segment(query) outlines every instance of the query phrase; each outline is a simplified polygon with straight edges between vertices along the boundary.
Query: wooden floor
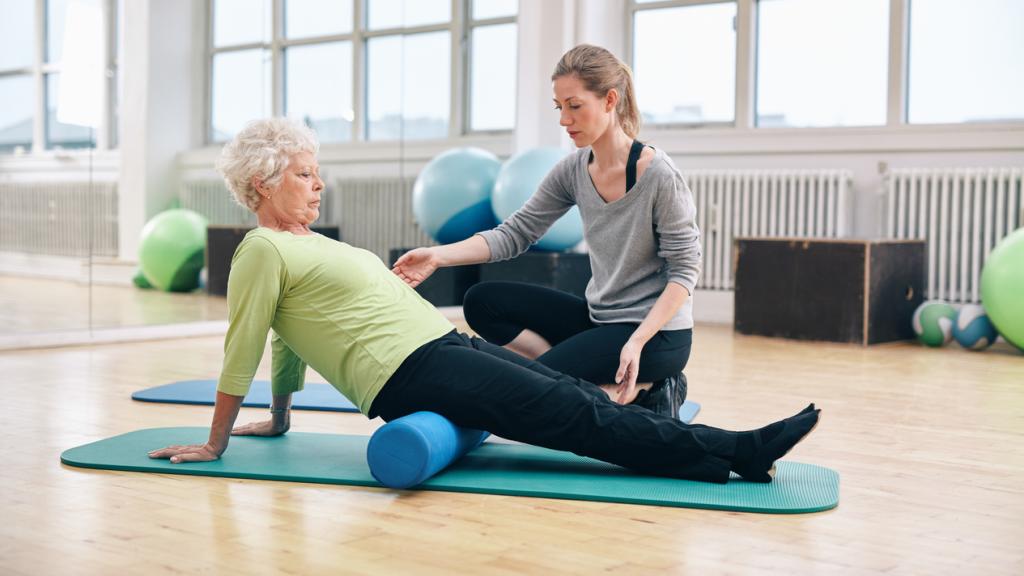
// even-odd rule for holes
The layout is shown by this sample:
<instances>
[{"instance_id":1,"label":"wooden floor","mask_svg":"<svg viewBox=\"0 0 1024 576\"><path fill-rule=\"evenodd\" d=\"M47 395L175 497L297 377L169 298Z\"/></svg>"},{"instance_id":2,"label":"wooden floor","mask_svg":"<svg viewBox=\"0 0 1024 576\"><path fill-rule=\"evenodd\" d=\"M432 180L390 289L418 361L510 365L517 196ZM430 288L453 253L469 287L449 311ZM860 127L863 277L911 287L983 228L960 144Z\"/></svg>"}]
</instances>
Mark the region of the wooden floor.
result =
<instances>
[{"instance_id":1,"label":"wooden floor","mask_svg":"<svg viewBox=\"0 0 1024 576\"><path fill-rule=\"evenodd\" d=\"M983 353L925 349L909 343L865 348L737 336L725 327L699 326L689 368L690 396L705 405L698 422L745 429L790 414L813 400L823 408L822 424L789 458L833 467L842 475L840 507L813 515L781 516L440 492L400 492L381 489L83 470L60 465L58 456L66 448L143 427L209 424L210 408L134 403L128 397L136 389L178 379L212 377L218 372L222 342L212 338L2 353L4 446L0 478L0 574L386 574L662 572L704 574L1024 574L1024 355L1003 346ZM368 434L381 423L356 414L297 412L292 430ZM263 410L244 410L241 422L263 417Z\"/></svg>"},{"instance_id":2,"label":"wooden floor","mask_svg":"<svg viewBox=\"0 0 1024 576\"><path fill-rule=\"evenodd\" d=\"M227 298L207 295L200 291L189 293L169 293L156 290L144 290L128 285L85 284L72 281L0 275L0 335L155 325L221 320L227 320Z\"/></svg>"}]
</instances>

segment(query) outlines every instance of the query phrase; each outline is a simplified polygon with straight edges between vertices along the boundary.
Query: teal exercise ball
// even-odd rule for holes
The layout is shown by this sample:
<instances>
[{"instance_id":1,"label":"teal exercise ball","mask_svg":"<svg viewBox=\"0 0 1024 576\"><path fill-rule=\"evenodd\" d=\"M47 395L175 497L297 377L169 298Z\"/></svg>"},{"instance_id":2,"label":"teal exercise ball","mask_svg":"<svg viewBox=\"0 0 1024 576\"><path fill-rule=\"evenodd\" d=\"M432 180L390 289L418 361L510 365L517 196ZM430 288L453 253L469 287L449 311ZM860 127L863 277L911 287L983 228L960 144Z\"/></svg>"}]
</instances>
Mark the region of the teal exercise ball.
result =
<instances>
[{"instance_id":1,"label":"teal exercise ball","mask_svg":"<svg viewBox=\"0 0 1024 576\"><path fill-rule=\"evenodd\" d=\"M981 289L982 303L991 322L1004 338L1019 349L1024 350L1024 228L1020 228L1003 238L990 253L984 263L981 279Z\"/></svg>"},{"instance_id":2,"label":"teal exercise ball","mask_svg":"<svg viewBox=\"0 0 1024 576\"><path fill-rule=\"evenodd\" d=\"M193 211L182 209L174 209L160 213L147 222L142 231L139 248L139 264L145 278L152 286L164 291L180 292L191 291L199 287L199 273L204 264L207 221L204 217Z\"/></svg>"},{"instance_id":3,"label":"teal exercise ball","mask_svg":"<svg viewBox=\"0 0 1024 576\"><path fill-rule=\"evenodd\" d=\"M958 312L952 330L952 337L963 347L970 350L982 350L992 345L998 336L997 332L987 316L982 306L978 305L965 305Z\"/></svg>"},{"instance_id":4,"label":"teal exercise ball","mask_svg":"<svg viewBox=\"0 0 1024 576\"><path fill-rule=\"evenodd\" d=\"M478 148L465 147L447 151L432 159L418 175L413 190L413 211L416 222L423 231L443 245L463 240L478 232L492 228L497 224L490 207L491 193L502 162L493 154Z\"/></svg>"},{"instance_id":5,"label":"teal exercise ball","mask_svg":"<svg viewBox=\"0 0 1024 576\"><path fill-rule=\"evenodd\" d=\"M553 167L567 155L563 149L546 147L527 150L512 157L502 166L495 184L491 202L495 216L502 221L506 219L527 202ZM583 239L583 228L578 206L572 206L567 213L560 217L542 237L534 245L536 249L551 251L562 251L570 249Z\"/></svg>"},{"instance_id":6,"label":"teal exercise ball","mask_svg":"<svg viewBox=\"0 0 1024 576\"><path fill-rule=\"evenodd\" d=\"M915 311L912 320L914 330L921 342L928 346L935 347L940 347L948 343L952 337L952 329L956 316L956 310L948 303L936 300L924 301Z\"/></svg>"}]
</instances>

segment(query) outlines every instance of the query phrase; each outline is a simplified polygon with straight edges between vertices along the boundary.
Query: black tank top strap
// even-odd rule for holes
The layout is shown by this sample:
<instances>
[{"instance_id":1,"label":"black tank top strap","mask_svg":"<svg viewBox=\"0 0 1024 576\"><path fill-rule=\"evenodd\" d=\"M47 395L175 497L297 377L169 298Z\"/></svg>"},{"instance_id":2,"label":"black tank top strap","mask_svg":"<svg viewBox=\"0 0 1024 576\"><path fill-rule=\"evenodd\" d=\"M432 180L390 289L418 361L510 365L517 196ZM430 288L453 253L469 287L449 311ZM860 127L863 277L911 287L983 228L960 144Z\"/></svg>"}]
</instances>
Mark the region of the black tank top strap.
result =
<instances>
[{"instance_id":1,"label":"black tank top strap","mask_svg":"<svg viewBox=\"0 0 1024 576\"><path fill-rule=\"evenodd\" d=\"M637 176L637 164L645 144L637 140L634 140L629 153L626 169L626 194L632 189L636 182Z\"/></svg>"}]
</instances>

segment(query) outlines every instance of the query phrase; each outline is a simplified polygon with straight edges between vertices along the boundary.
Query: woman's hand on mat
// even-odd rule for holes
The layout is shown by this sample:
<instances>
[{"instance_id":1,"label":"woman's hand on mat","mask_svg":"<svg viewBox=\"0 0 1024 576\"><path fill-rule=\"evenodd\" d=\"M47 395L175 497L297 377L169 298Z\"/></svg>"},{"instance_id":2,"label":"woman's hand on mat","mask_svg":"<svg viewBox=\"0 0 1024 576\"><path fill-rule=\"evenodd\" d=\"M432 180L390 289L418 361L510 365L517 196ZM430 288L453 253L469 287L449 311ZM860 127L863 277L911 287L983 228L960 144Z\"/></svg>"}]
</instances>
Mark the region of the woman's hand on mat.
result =
<instances>
[{"instance_id":1,"label":"woman's hand on mat","mask_svg":"<svg viewBox=\"0 0 1024 576\"><path fill-rule=\"evenodd\" d=\"M150 458L159 459L169 459L171 463L194 462L200 462L217 460L224 451L208 443L201 445L174 445L162 449L154 450L148 453Z\"/></svg>"},{"instance_id":2,"label":"woman's hand on mat","mask_svg":"<svg viewBox=\"0 0 1024 576\"><path fill-rule=\"evenodd\" d=\"M639 366L640 357L643 346L636 344L630 340L623 347L620 353L620 364L616 374L615 381L618 385L616 402L622 404L626 404L632 401L636 395L636 384Z\"/></svg>"},{"instance_id":3,"label":"woman's hand on mat","mask_svg":"<svg viewBox=\"0 0 1024 576\"><path fill-rule=\"evenodd\" d=\"M290 424L287 420L280 422L272 419L267 421L250 423L236 427L232 430L231 434L235 436L258 436L269 437L283 435L289 430Z\"/></svg>"},{"instance_id":4,"label":"woman's hand on mat","mask_svg":"<svg viewBox=\"0 0 1024 576\"><path fill-rule=\"evenodd\" d=\"M439 259L436 254L431 248L421 247L409 251L399 258L392 269L393 273L414 288L427 279L439 267Z\"/></svg>"}]
</instances>

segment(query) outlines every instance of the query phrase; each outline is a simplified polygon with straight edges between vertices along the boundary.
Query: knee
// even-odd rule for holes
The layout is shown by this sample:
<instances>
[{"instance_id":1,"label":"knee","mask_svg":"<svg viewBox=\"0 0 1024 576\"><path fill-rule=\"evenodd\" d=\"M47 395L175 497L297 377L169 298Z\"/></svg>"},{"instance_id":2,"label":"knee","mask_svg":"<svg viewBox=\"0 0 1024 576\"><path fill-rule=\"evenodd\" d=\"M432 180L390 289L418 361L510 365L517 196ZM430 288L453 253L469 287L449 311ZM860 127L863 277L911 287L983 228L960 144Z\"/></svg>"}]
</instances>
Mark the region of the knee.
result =
<instances>
[{"instance_id":1,"label":"knee","mask_svg":"<svg viewBox=\"0 0 1024 576\"><path fill-rule=\"evenodd\" d=\"M471 327L480 321L482 312L481 308L484 301L481 297L478 288L481 284L477 284L472 286L464 293L462 306L464 318Z\"/></svg>"},{"instance_id":2,"label":"knee","mask_svg":"<svg viewBox=\"0 0 1024 576\"><path fill-rule=\"evenodd\" d=\"M494 296L493 283L483 282L471 286L465 293L463 299L463 311L466 321L472 326L493 316L493 311L490 305L493 301Z\"/></svg>"}]
</instances>

